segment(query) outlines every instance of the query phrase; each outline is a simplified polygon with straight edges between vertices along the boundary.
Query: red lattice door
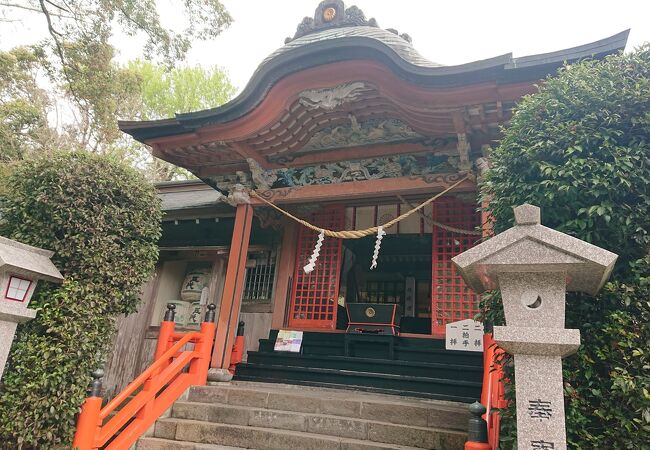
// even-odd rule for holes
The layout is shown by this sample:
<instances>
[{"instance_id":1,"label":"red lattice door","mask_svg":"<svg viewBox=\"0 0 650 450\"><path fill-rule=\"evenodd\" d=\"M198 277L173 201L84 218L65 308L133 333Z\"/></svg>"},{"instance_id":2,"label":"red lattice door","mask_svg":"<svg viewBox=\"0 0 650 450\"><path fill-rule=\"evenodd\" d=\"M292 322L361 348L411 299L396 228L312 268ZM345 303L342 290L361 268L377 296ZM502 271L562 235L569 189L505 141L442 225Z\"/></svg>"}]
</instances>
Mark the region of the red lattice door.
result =
<instances>
[{"instance_id":1,"label":"red lattice door","mask_svg":"<svg viewBox=\"0 0 650 450\"><path fill-rule=\"evenodd\" d=\"M479 240L480 236L455 232L433 225L432 238L432 335L444 336L447 323L474 317L478 311L478 296L467 287L451 261L451 258L474 246ZM474 230L480 223L480 214L476 211L477 205L473 203L466 203L454 197L440 199L433 203L433 219L437 222L464 230Z\"/></svg>"},{"instance_id":2,"label":"red lattice door","mask_svg":"<svg viewBox=\"0 0 650 450\"><path fill-rule=\"evenodd\" d=\"M326 237L324 241L314 270L307 275L302 268L307 264L318 238L318 233L305 227L300 227L296 252L296 260L288 326L299 328L321 328L334 329L336 324L337 305L342 254L342 243L340 239ZM345 209L341 206L332 206L320 209L309 217L308 221L317 226L333 230L340 230L344 228Z\"/></svg>"}]
</instances>

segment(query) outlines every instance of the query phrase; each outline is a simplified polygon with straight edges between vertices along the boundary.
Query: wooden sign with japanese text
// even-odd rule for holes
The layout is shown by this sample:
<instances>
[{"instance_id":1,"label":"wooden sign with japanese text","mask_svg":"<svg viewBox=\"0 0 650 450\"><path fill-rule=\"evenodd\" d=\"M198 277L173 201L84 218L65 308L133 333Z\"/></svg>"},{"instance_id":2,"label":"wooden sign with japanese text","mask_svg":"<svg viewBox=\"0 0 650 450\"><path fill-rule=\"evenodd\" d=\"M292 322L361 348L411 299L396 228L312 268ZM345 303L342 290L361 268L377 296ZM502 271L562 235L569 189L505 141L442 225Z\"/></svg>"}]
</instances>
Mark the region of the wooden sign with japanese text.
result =
<instances>
[{"instance_id":1,"label":"wooden sign with japanese text","mask_svg":"<svg viewBox=\"0 0 650 450\"><path fill-rule=\"evenodd\" d=\"M445 338L446 342L445 347L448 350L473 351L483 352L483 339L484 329L482 323L469 319L463 320L446 324L446 331Z\"/></svg>"}]
</instances>

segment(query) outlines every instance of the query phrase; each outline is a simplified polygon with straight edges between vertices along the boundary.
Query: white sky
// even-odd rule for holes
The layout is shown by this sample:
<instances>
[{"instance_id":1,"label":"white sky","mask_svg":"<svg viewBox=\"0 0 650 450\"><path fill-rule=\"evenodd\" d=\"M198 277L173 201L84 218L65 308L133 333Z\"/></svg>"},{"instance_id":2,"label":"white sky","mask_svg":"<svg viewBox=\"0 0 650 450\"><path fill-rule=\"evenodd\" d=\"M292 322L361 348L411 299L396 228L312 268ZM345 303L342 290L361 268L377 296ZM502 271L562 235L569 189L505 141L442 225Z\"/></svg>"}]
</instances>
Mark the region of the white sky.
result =
<instances>
[{"instance_id":1,"label":"white sky","mask_svg":"<svg viewBox=\"0 0 650 450\"><path fill-rule=\"evenodd\" d=\"M375 17L382 28L393 28L411 35L415 48L428 59L446 65L460 64L512 52L517 57L563 49L601 39L631 27L627 50L650 40L650 1L644 0L593 1L575 0L548 0L544 1L518 0L481 1L477 0L456 1L412 0L347 0L346 7L354 4L362 9L368 18ZM243 88L257 66L265 57L283 44L285 37L293 35L298 24L304 16L312 16L320 0L222 0L234 19L234 23L213 42L196 42L187 59L187 64L218 65L226 69L233 83L239 90ZM24 22L14 24L0 23L0 48L5 50L16 45L32 42L45 35L44 19L39 16L25 16ZM140 56L141 50L140 39L117 35L113 41L119 51L119 61L126 61ZM173 27L178 25L178 0L158 0L165 25Z\"/></svg>"}]
</instances>

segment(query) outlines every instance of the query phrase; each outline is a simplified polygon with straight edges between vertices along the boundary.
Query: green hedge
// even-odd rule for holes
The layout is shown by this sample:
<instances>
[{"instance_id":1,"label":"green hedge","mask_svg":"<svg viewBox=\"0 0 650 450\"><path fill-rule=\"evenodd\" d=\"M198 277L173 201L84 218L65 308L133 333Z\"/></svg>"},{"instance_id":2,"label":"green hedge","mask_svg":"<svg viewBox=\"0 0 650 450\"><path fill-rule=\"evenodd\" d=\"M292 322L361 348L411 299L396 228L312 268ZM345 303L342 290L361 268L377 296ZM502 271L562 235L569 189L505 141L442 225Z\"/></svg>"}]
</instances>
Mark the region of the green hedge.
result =
<instances>
[{"instance_id":1,"label":"green hedge","mask_svg":"<svg viewBox=\"0 0 650 450\"><path fill-rule=\"evenodd\" d=\"M67 279L61 286L44 284L35 295L29 306L38 309L37 318L20 327L13 347L0 394L0 441L6 449L48 449L69 448L75 427L75 420L90 380L89 372L102 364L111 343L117 316L134 312L138 304L141 286L148 280L158 256L157 241L160 235L160 205L154 189L138 172L118 161L106 157L83 152L56 152L40 158L19 163L6 183L7 191L0 206L0 233L13 239L55 251L53 261Z\"/></svg>"},{"instance_id":2,"label":"green hedge","mask_svg":"<svg viewBox=\"0 0 650 450\"><path fill-rule=\"evenodd\" d=\"M526 97L518 106L499 146L491 155L491 167L481 188L483 199L491 201L488 210L496 219L495 232L501 231L513 225L512 207L527 202L541 206L543 224L617 253L619 257L611 281L596 298L573 293L567 295L566 326L581 330L582 345L578 353L564 360L565 393L569 447L575 449L639 449L650 442L650 192L650 45L645 46L630 54L609 56L603 62L587 61L564 67L557 76L546 80L536 94ZM503 324L503 315L498 295L493 293L482 302L484 318L496 324ZM504 413L502 448L515 448L514 402ZM513 366L507 365L508 376L514 380ZM507 396L514 399L511 384Z\"/></svg>"}]
</instances>

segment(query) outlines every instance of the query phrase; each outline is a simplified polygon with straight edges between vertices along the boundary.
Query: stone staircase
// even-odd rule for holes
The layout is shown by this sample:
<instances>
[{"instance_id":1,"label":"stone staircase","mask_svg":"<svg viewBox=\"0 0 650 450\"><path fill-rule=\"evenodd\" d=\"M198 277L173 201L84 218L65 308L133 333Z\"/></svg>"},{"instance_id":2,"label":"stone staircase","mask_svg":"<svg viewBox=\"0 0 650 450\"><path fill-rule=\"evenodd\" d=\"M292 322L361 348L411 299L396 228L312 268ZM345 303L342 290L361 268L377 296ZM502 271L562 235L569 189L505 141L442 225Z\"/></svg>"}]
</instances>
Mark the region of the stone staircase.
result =
<instances>
[{"instance_id":1,"label":"stone staircase","mask_svg":"<svg viewBox=\"0 0 650 450\"><path fill-rule=\"evenodd\" d=\"M462 450L467 436L468 410L466 404L453 402L303 386L235 381L230 383L217 383L207 386L191 388L186 400L175 402L169 417L157 420L152 436L141 438L137 445L137 450L203 450L234 449L287 450L375 450L395 449L410 450L420 449Z\"/></svg>"},{"instance_id":2,"label":"stone staircase","mask_svg":"<svg viewBox=\"0 0 650 450\"><path fill-rule=\"evenodd\" d=\"M446 350L444 339L425 339L399 336L395 339L394 358L388 359L387 346L371 342L356 342L353 355L344 355L344 333L304 332L301 353L277 352L273 350L279 330L271 330L268 339L260 339L258 351L248 351L248 361L238 365L234 380L261 382L291 383L304 385L363 390L372 392L468 403L476 402L481 396L483 373L483 355L479 352L454 351Z\"/></svg>"}]
</instances>

